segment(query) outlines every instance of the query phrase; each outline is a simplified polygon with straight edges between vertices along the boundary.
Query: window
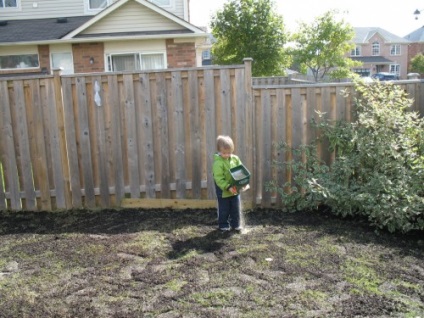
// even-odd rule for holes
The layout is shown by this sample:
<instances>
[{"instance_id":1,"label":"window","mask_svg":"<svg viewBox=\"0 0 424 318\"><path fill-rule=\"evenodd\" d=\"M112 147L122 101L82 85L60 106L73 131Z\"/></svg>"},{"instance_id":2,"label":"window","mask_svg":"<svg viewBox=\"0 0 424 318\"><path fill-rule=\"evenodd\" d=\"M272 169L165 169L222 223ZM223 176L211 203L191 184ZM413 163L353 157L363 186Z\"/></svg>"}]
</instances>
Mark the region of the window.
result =
<instances>
[{"instance_id":1,"label":"window","mask_svg":"<svg viewBox=\"0 0 424 318\"><path fill-rule=\"evenodd\" d=\"M401 48L400 44L394 44L392 45L391 46L390 51L390 55L401 55Z\"/></svg>"},{"instance_id":2,"label":"window","mask_svg":"<svg viewBox=\"0 0 424 318\"><path fill-rule=\"evenodd\" d=\"M0 9L7 8L18 8L18 0L0 0Z\"/></svg>"},{"instance_id":3,"label":"window","mask_svg":"<svg viewBox=\"0 0 424 318\"><path fill-rule=\"evenodd\" d=\"M380 55L380 46L379 42L373 42L372 47L372 55L375 56Z\"/></svg>"},{"instance_id":4,"label":"window","mask_svg":"<svg viewBox=\"0 0 424 318\"><path fill-rule=\"evenodd\" d=\"M37 68L39 67L39 63L38 54L24 54L22 55L14 55L0 56L0 69L24 69Z\"/></svg>"},{"instance_id":5,"label":"window","mask_svg":"<svg viewBox=\"0 0 424 318\"><path fill-rule=\"evenodd\" d=\"M390 67L390 73L393 73L398 75L399 77L400 73L400 65L398 64L391 64Z\"/></svg>"},{"instance_id":6,"label":"window","mask_svg":"<svg viewBox=\"0 0 424 318\"><path fill-rule=\"evenodd\" d=\"M129 53L127 54L111 54L107 56L108 65L107 68L108 71L135 71L151 69L165 69L165 61L163 53L146 54L134 53Z\"/></svg>"},{"instance_id":7,"label":"window","mask_svg":"<svg viewBox=\"0 0 424 318\"><path fill-rule=\"evenodd\" d=\"M207 60L211 59L211 51L209 50L204 50L202 53L202 58L203 60Z\"/></svg>"},{"instance_id":8,"label":"window","mask_svg":"<svg viewBox=\"0 0 424 318\"><path fill-rule=\"evenodd\" d=\"M351 56L361 56L361 48L360 46L356 46L351 52Z\"/></svg>"},{"instance_id":9,"label":"window","mask_svg":"<svg viewBox=\"0 0 424 318\"><path fill-rule=\"evenodd\" d=\"M52 53L51 56L52 69L62 68L62 74L73 74L74 72L72 56L72 53Z\"/></svg>"},{"instance_id":10,"label":"window","mask_svg":"<svg viewBox=\"0 0 424 318\"><path fill-rule=\"evenodd\" d=\"M141 54L141 69L145 70L150 69L164 69L164 58L163 54Z\"/></svg>"},{"instance_id":11,"label":"window","mask_svg":"<svg viewBox=\"0 0 424 318\"><path fill-rule=\"evenodd\" d=\"M173 0L151 0L151 2L159 6L171 6L172 3L170 2Z\"/></svg>"},{"instance_id":12,"label":"window","mask_svg":"<svg viewBox=\"0 0 424 318\"><path fill-rule=\"evenodd\" d=\"M108 4L108 0L89 0L89 9L92 10L102 9L106 7Z\"/></svg>"}]
</instances>

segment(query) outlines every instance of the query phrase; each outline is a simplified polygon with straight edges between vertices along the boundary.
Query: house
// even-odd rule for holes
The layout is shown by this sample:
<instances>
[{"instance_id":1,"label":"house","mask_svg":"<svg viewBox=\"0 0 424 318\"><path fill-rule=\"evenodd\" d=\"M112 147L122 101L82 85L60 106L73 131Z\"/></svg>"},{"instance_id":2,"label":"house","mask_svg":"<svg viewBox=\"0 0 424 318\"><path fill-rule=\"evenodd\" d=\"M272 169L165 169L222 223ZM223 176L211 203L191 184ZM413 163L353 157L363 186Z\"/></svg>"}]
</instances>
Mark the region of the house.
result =
<instances>
[{"instance_id":1,"label":"house","mask_svg":"<svg viewBox=\"0 0 424 318\"><path fill-rule=\"evenodd\" d=\"M351 51L350 58L363 63L361 67L357 67L352 71L363 76L370 76L376 73L383 72L388 72L397 74L400 79L406 79L408 71L408 48L410 41L404 38L395 35L383 29L375 27L354 27L355 36L354 40L355 48Z\"/></svg>"},{"instance_id":2,"label":"house","mask_svg":"<svg viewBox=\"0 0 424 318\"><path fill-rule=\"evenodd\" d=\"M410 42L408 53L408 70L410 70L410 66L409 64L412 58L419 54L423 54L424 52L424 26L423 26L405 36L404 38Z\"/></svg>"},{"instance_id":3,"label":"house","mask_svg":"<svg viewBox=\"0 0 424 318\"><path fill-rule=\"evenodd\" d=\"M0 0L0 75L51 73L54 68L62 67L64 74L144 70L201 66L203 46L208 36L205 31L189 23L189 0L18 0Z\"/></svg>"}]
</instances>

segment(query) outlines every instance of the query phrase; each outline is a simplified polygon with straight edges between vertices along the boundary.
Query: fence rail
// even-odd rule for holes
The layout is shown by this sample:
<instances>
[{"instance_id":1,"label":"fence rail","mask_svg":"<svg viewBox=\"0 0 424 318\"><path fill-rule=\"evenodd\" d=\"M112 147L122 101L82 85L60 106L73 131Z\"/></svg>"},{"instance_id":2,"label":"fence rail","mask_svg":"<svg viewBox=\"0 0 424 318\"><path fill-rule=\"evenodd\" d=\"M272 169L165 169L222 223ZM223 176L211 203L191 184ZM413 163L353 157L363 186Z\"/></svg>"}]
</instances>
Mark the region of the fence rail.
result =
<instances>
[{"instance_id":1,"label":"fence rail","mask_svg":"<svg viewBox=\"0 0 424 318\"><path fill-rule=\"evenodd\" d=\"M274 145L281 140L293 146L312 141L317 133L309 127L309 119L317 116L315 110L326 113L330 118L350 120L353 104L352 94L346 97L341 93L354 88L351 83L302 85L270 85L252 86L251 61L247 59L243 65L169 70L145 73L112 73L84 74L60 76L58 72L51 76L36 78L17 77L0 79L0 210L46 210L105 207L119 207L123 198L191 199L210 200L215 196L211 171L216 135L229 134L234 138L237 153L252 172L251 190L243 194L243 199L264 206L280 203L274 193L265 191L266 182L274 178L282 182L291 177L289 172L276 171L272 164L273 160L288 159L290 154L280 153ZM418 80L399 82L414 100L414 109L424 114L423 83ZM317 149L324 160L331 161L333 156L323 143Z\"/></svg>"}]
</instances>

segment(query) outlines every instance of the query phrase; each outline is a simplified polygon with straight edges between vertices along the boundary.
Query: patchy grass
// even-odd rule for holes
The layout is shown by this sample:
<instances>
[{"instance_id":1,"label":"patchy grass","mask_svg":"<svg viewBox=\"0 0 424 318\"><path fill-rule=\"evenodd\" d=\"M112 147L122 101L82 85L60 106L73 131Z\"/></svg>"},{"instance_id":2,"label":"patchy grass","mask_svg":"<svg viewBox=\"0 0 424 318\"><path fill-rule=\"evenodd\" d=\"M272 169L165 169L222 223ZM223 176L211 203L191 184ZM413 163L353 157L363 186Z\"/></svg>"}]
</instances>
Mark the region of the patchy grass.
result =
<instances>
[{"instance_id":1,"label":"patchy grass","mask_svg":"<svg viewBox=\"0 0 424 318\"><path fill-rule=\"evenodd\" d=\"M247 227L243 234L216 232L216 211L123 210L119 211L75 211L52 213L0 213L0 317L163 317L243 317L424 317L424 249L422 233L399 235L375 232L359 220L344 220L319 213L285 214L279 211L262 209L245 213Z\"/></svg>"}]
</instances>

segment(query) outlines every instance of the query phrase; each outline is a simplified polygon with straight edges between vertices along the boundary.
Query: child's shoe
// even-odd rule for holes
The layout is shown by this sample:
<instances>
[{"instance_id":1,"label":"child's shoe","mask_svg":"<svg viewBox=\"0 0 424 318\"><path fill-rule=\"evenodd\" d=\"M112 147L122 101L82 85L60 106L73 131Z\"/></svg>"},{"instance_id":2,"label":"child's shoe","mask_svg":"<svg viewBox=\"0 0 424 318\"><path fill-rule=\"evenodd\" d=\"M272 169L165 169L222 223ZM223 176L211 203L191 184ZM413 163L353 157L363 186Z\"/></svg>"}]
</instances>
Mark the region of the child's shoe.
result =
<instances>
[{"instance_id":1,"label":"child's shoe","mask_svg":"<svg viewBox=\"0 0 424 318\"><path fill-rule=\"evenodd\" d=\"M241 233L243 229L243 227L241 226L237 226L239 227L234 228L234 231L238 233Z\"/></svg>"}]
</instances>

